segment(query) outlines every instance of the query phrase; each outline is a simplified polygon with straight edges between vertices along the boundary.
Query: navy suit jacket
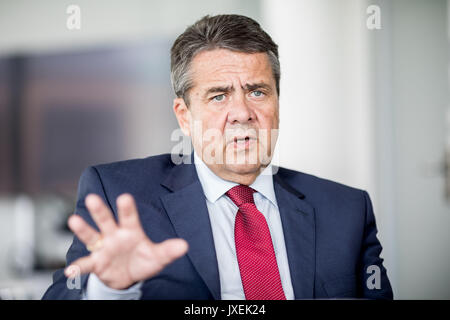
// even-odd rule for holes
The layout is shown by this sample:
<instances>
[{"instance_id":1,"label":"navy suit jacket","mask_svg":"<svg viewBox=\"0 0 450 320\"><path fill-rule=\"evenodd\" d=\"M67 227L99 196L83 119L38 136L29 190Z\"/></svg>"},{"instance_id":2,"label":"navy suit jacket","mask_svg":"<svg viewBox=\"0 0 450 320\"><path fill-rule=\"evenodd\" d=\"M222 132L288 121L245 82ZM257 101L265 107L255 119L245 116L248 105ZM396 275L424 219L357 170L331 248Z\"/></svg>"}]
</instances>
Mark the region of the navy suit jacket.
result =
<instances>
[{"instance_id":1,"label":"navy suit jacket","mask_svg":"<svg viewBox=\"0 0 450 320\"><path fill-rule=\"evenodd\" d=\"M303 173L279 167L274 177L274 188L281 217L295 299L332 298L351 298L392 299L392 290L380 254L382 248L376 236L377 230L370 199L366 192ZM115 199L122 193L131 193L135 198L143 228L150 239L156 243L176 236L185 239L189 245L188 253L165 268L161 273L143 282L141 299L221 299L218 265L212 232L204 193L191 157L190 164L173 164L170 153L141 159L131 160L90 167L83 172L79 185L76 212L98 230L84 204L85 196L91 193L99 194L117 218ZM81 288L69 289L62 269L53 274L53 283L44 294L43 299L81 299L81 289L86 286L88 275L81 276ZM75 236L67 255L67 265L79 258L89 254L84 244ZM366 285L368 277L374 274L371 265L379 266L380 288L371 289Z\"/></svg>"}]
</instances>

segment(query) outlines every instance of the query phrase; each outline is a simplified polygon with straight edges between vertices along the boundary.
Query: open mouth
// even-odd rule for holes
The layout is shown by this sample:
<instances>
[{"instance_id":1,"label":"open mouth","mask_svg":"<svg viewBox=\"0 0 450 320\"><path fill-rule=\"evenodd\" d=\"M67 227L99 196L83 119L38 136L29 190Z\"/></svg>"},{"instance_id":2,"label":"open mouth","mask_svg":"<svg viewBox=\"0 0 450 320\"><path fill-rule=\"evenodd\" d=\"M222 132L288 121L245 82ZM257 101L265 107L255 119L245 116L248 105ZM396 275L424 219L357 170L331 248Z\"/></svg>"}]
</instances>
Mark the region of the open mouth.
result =
<instances>
[{"instance_id":1,"label":"open mouth","mask_svg":"<svg viewBox=\"0 0 450 320\"><path fill-rule=\"evenodd\" d=\"M251 140L249 139L251 138L247 136L242 138L235 137L234 140L235 143L241 143L247 141Z\"/></svg>"},{"instance_id":2,"label":"open mouth","mask_svg":"<svg viewBox=\"0 0 450 320\"><path fill-rule=\"evenodd\" d=\"M248 136L242 136L240 137L234 137L234 139L232 140L234 148L249 148L256 140L255 138Z\"/></svg>"}]
</instances>

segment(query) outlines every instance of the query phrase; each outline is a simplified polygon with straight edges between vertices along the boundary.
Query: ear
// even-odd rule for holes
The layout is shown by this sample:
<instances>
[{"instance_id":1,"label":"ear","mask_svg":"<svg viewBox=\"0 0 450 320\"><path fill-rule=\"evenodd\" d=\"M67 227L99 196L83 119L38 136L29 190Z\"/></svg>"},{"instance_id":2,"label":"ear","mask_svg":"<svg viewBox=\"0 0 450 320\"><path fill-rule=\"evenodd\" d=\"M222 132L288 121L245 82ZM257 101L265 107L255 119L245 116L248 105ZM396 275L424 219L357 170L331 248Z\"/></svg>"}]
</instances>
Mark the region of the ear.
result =
<instances>
[{"instance_id":1,"label":"ear","mask_svg":"<svg viewBox=\"0 0 450 320\"><path fill-rule=\"evenodd\" d=\"M183 98L175 98L173 104L173 109L179 125L181 129L186 136L190 136L191 134L190 124L191 122L191 112L189 108L187 106Z\"/></svg>"}]
</instances>

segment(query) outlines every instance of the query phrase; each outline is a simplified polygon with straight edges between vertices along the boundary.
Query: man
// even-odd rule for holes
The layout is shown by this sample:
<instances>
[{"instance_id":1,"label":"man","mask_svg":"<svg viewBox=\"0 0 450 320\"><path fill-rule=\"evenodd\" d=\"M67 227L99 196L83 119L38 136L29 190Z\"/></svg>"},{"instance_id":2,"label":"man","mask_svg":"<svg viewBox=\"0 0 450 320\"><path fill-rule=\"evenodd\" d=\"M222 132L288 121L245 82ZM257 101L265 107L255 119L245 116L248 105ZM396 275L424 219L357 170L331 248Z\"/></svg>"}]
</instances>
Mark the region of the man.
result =
<instances>
[{"instance_id":1,"label":"man","mask_svg":"<svg viewBox=\"0 0 450 320\"><path fill-rule=\"evenodd\" d=\"M43 297L48 299L237 299L392 298L392 290L380 257L382 248L376 237L377 230L370 200L366 192L302 173L270 165L276 141L279 121L279 92L280 70L277 46L254 20L240 15L221 15L212 17L206 16L188 28L175 42L171 51L171 75L176 97L172 106L183 134L191 137L194 150L189 159L195 164L175 164L170 154L91 167L84 172L80 180L76 212L69 220L69 225L75 236L67 255L67 268L54 273L54 282ZM70 285L71 278L75 278L82 273L79 286Z\"/></svg>"}]
</instances>

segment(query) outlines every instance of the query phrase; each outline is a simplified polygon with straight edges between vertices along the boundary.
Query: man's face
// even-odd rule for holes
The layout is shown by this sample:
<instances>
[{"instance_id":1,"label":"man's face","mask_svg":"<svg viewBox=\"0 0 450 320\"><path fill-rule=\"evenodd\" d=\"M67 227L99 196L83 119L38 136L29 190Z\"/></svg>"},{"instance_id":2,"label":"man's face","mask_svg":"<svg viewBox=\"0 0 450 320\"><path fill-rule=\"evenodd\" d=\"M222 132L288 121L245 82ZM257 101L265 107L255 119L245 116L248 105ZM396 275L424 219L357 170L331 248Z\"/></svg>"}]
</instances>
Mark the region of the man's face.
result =
<instances>
[{"instance_id":1,"label":"man's face","mask_svg":"<svg viewBox=\"0 0 450 320\"><path fill-rule=\"evenodd\" d=\"M193 86L189 92L189 108L185 104L183 99L177 98L174 102L174 109L181 127L185 133L191 136L195 151L203 160L213 172L224 179L241 183L246 182L245 177L256 177L265 166L270 162L276 141L279 122L279 105L275 81L267 53L257 53L251 54L236 52L224 49L215 49L197 54L192 61L190 69L193 81Z\"/></svg>"}]
</instances>

